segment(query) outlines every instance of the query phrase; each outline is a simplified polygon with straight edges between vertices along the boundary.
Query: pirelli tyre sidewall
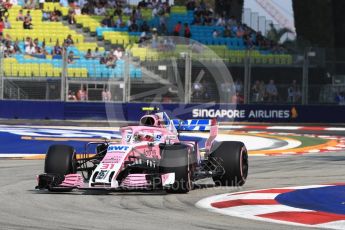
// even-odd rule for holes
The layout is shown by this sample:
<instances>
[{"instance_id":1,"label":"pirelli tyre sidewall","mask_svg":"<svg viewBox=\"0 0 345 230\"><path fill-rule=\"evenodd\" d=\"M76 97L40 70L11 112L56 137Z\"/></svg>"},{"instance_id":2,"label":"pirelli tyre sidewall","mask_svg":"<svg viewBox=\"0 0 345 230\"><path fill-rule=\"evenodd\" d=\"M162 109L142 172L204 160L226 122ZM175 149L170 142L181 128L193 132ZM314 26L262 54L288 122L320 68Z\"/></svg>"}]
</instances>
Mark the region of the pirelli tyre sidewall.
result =
<instances>
[{"instance_id":1,"label":"pirelli tyre sidewall","mask_svg":"<svg viewBox=\"0 0 345 230\"><path fill-rule=\"evenodd\" d=\"M221 142L216 142L212 147L210 157L214 157L214 160L218 162L223 167L224 171L223 175L219 176L214 176L213 179L216 185L221 186L241 186L245 183L248 173L248 155L247 150L244 143L235 141L225 141Z\"/></svg>"},{"instance_id":2,"label":"pirelli tyre sidewall","mask_svg":"<svg viewBox=\"0 0 345 230\"><path fill-rule=\"evenodd\" d=\"M57 174L63 176L69 174L75 173L76 171L75 158L76 160L75 150L73 147L66 145L54 145L50 146L46 155L45 162L45 167L44 169L45 173L52 174Z\"/></svg>"},{"instance_id":3,"label":"pirelli tyre sidewall","mask_svg":"<svg viewBox=\"0 0 345 230\"><path fill-rule=\"evenodd\" d=\"M171 145L167 145L161 146L161 159L159 168L161 173L175 173L175 183L170 187L165 190L169 193L185 193L189 192L192 188L192 182L191 177L192 173L191 170L190 151L190 147L186 145L182 144L175 144Z\"/></svg>"}]
</instances>

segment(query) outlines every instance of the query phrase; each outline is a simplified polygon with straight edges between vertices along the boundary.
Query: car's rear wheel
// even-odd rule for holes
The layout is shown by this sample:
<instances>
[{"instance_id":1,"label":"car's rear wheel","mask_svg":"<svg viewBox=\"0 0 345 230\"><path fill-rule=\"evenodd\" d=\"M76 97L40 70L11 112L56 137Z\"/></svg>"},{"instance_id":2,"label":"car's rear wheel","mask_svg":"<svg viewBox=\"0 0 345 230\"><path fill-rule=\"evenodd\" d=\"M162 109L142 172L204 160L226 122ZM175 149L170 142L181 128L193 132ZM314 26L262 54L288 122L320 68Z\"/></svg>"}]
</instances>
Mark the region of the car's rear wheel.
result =
<instances>
[{"instance_id":1,"label":"car's rear wheel","mask_svg":"<svg viewBox=\"0 0 345 230\"><path fill-rule=\"evenodd\" d=\"M160 169L162 173L175 173L175 181L173 185L165 190L169 193L188 193L192 188L192 173L188 146L181 144L176 144L172 145L166 145L161 148L161 154Z\"/></svg>"},{"instance_id":2,"label":"car's rear wheel","mask_svg":"<svg viewBox=\"0 0 345 230\"><path fill-rule=\"evenodd\" d=\"M51 146L50 146L46 155L45 162L45 170L44 168L45 173L52 174L56 174L60 176L63 176L68 174L72 174L76 172L76 164L75 166L76 161L76 157L74 148L70 146L66 145L53 145Z\"/></svg>"},{"instance_id":3,"label":"car's rear wheel","mask_svg":"<svg viewBox=\"0 0 345 230\"><path fill-rule=\"evenodd\" d=\"M245 183L248 173L249 164L248 163L248 155L247 150L243 142L229 141L225 141L216 143L212 147L212 152L209 156L215 161L216 161L223 167L224 171L222 175L218 175L213 177L215 184L221 186L241 186Z\"/></svg>"}]
</instances>

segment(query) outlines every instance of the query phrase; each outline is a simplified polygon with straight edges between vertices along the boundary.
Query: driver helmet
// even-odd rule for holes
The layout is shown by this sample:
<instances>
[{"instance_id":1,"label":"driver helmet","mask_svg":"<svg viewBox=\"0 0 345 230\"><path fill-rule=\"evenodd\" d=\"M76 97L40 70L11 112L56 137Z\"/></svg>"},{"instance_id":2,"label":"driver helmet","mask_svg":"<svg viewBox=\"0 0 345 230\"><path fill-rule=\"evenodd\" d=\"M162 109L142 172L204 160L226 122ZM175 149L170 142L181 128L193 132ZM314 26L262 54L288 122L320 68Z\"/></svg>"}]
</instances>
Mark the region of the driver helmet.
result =
<instances>
[{"instance_id":1,"label":"driver helmet","mask_svg":"<svg viewBox=\"0 0 345 230\"><path fill-rule=\"evenodd\" d=\"M154 140L154 136L152 135L154 134L141 132L139 133L136 135L135 134L135 139L137 142L140 141L144 141L153 142Z\"/></svg>"}]
</instances>

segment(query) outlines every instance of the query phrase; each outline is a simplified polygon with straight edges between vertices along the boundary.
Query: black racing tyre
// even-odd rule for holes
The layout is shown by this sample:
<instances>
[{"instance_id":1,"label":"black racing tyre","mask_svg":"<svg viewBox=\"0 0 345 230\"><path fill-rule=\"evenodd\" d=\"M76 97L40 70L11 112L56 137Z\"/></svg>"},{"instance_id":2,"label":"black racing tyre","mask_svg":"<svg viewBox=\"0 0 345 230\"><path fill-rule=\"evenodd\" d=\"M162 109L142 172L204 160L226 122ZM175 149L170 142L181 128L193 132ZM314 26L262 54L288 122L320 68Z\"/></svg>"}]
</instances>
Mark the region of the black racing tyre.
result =
<instances>
[{"instance_id":1,"label":"black racing tyre","mask_svg":"<svg viewBox=\"0 0 345 230\"><path fill-rule=\"evenodd\" d=\"M76 172L76 164L75 166L76 160L75 151L73 147L65 145L54 145L50 146L46 155L45 162L45 170L44 168L45 173L56 174L63 176L68 174L72 174Z\"/></svg>"},{"instance_id":2,"label":"black racing tyre","mask_svg":"<svg viewBox=\"0 0 345 230\"><path fill-rule=\"evenodd\" d=\"M161 173L175 173L175 180L174 184L170 187L165 190L169 193L188 193L192 188L192 180L191 176L192 174L190 165L189 148L188 146L181 144L175 144L173 145L165 145L161 147L161 154L160 169Z\"/></svg>"},{"instance_id":3,"label":"black racing tyre","mask_svg":"<svg viewBox=\"0 0 345 230\"><path fill-rule=\"evenodd\" d=\"M221 186L241 186L245 183L248 173L248 155L247 150L243 142L229 141L224 141L222 142L218 142L213 145L210 157L214 157L214 160L220 163L220 164L224 169L224 174L220 176L214 176L213 179L216 185Z\"/></svg>"}]
</instances>

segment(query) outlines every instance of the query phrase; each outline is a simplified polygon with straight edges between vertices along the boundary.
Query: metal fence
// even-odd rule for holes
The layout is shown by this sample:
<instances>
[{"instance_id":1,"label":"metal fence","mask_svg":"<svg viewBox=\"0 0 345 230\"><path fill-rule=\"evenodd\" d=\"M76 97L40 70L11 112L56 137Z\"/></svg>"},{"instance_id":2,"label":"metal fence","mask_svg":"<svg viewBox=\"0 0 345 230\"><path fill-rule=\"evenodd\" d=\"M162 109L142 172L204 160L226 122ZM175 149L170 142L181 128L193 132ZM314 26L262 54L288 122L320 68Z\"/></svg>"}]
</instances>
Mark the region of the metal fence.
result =
<instances>
[{"instance_id":1,"label":"metal fence","mask_svg":"<svg viewBox=\"0 0 345 230\"><path fill-rule=\"evenodd\" d=\"M325 51L307 48L302 54L288 54L259 56L256 51L246 50L245 55L221 56L213 50L195 54L193 47L185 52L171 53L167 51L155 52L155 56L145 52L140 59L134 56L130 49L125 53L121 61L112 66L100 68L99 60L91 60L85 63L77 64L69 62L67 52L62 59L51 59L51 60L28 57L24 60L19 60L14 57L5 57L1 52L0 65L0 99L13 100L38 100L87 101L142 102L160 102L171 103L182 102L186 103L193 102L239 103L312 104L345 104L345 74L338 73L330 68L331 64L325 61ZM276 93L272 93L272 86L274 84ZM337 63L337 66L341 65L345 63Z\"/></svg>"}]
</instances>

